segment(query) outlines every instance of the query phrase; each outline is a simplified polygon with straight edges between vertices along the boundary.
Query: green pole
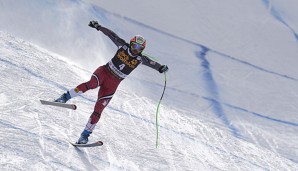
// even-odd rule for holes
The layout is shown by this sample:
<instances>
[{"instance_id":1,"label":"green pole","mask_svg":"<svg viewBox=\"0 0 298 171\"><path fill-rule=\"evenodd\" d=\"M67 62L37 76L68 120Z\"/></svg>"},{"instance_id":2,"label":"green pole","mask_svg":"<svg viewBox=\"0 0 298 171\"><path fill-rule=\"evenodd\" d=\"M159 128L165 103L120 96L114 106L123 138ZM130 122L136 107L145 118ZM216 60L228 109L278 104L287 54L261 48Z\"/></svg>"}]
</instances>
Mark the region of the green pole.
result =
<instances>
[{"instance_id":1,"label":"green pole","mask_svg":"<svg viewBox=\"0 0 298 171\"><path fill-rule=\"evenodd\" d=\"M158 135L159 137L158 132L159 132L158 129L158 119L159 109L162 99L163 98L166 87L167 77L166 76L166 72L164 72L165 81L164 85L164 89L163 90L162 95L158 103L156 113L156 149L158 146Z\"/></svg>"}]
</instances>

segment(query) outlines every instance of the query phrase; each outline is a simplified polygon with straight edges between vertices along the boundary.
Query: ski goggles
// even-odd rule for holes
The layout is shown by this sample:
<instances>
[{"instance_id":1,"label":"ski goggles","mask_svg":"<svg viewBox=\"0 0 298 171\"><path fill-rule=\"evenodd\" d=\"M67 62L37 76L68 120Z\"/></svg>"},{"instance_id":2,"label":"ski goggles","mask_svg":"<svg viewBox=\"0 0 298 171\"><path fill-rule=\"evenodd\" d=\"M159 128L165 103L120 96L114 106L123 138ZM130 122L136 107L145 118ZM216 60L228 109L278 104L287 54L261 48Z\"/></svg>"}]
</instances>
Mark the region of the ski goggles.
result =
<instances>
[{"instance_id":1,"label":"ski goggles","mask_svg":"<svg viewBox=\"0 0 298 171\"><path fill-rule=\"evenodd\" d=\"M139 52L143 51L143 50L145 47L139 44L132 42L134 43L130 43L132 44L130 45L132 50L135 50Z\"/></svg>"}]
</instances>

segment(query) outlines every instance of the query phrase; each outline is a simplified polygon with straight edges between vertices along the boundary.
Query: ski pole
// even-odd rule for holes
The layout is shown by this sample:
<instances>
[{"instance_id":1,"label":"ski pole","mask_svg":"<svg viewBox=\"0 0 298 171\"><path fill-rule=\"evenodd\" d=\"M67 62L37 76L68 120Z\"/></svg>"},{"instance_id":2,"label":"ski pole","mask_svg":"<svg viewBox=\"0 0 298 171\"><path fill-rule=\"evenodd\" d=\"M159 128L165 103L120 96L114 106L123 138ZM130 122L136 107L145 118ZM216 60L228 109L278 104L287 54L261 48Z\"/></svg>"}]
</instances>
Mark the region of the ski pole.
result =
<instances>
[{"instance_id":1,"label":"ski pole","mask_svg":"<svg viewBox=\"0 0 298 171\"><path fill-rule=\"evenodd\" d=\"M165 82L164 83L164 87L161 97L157 106L156 115L156 149L158 146L158 118L159 108L165 92L167 79L166 74L166 72L164 72Z\"/></svg>"}]
</instances>

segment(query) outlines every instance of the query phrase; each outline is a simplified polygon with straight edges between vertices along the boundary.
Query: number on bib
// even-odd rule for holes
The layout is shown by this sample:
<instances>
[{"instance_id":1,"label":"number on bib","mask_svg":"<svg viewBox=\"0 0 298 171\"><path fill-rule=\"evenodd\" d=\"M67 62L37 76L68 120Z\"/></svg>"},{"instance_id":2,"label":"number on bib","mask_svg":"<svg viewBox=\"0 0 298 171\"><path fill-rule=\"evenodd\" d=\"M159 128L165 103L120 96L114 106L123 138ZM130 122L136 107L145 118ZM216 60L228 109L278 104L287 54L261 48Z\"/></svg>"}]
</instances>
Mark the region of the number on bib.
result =
<instances>
[{"instance_id":1,"label":"number on bib","mask_svg":"<svg viewBox=\"0 0 298 171\"><path fill-rule=\"evenodd\" d=\"M119 64L119 69L122 70L123 70L123 69L125 66L125 64L121 64L120 66Z\"/></svg>"}]
</instances>

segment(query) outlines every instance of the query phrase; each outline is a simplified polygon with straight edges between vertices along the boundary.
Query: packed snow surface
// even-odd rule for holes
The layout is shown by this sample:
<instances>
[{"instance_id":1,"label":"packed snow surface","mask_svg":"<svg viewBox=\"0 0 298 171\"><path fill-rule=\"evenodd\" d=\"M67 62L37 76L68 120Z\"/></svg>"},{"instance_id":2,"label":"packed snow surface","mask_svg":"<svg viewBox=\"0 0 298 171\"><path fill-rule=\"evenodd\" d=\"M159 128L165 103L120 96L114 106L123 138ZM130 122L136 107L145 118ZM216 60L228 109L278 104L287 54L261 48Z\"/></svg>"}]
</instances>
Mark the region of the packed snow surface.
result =
<instances>
[{"instance_id":1,"label":"packed snow surface","mask_svg":"<svg viewBox=\"0 0 298 171\"><path fill-rule=\"evenodd\" d=\"M0 155L0 170L151 170L192 170L298 170L298 34L298 2L294 0L228 0L222 1L196 0L180 1L176 0L128 1L113 0L107 1L84 0L44 1L37 0L25 1L20 0L10 1L0 0ZM42 105L39 100L53 100L69 89L89 80L94 70L99 66L106 64L113 56L117 48L105 35L87 26L90 20L96 20L102 25L109 28L127 41L134 35L139 34L147 38L147 46L144 52L170 68L166 75L167 87L158 115L159 133L158 145L156 149L156 109L164 86L165 76L145 66L141 66L122 82L108 107L104 111L97 126L89 139L91 143L98 140L104 141L104 146L93 148L75 148L68 141L75 142L79 137L92 111L97 98L97 90L91 90L69 101L77 105L78 109L74 110Z\"/></svg>"}]
</instances>

